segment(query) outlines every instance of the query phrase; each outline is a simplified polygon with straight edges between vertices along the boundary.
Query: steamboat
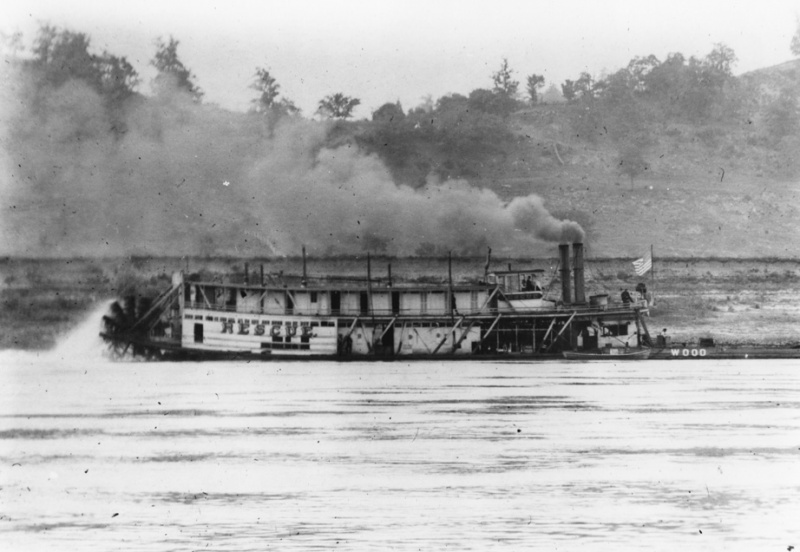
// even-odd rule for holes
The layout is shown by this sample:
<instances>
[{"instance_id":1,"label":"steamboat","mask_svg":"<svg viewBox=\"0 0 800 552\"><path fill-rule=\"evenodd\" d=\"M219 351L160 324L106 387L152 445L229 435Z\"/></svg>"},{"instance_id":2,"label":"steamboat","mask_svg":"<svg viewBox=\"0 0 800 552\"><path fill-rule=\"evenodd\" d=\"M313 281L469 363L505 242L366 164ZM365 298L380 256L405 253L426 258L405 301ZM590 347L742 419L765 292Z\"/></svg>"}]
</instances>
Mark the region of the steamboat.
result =
<instances>
[{"instance_id":1,"label":"steamboat","mask_svg":"<svg viewBox=\"0 0 800 552\"><path fill-rule=\"evenodd\" d=\"M448 283L405 285L371 277L369 269L366 281L353 284L330 278L312 284L304 275L297 283L265 283L263 276L252 284L248 275L242 283L203 282L176 272L171 287L153 300L128 299L114 304L105 319L102 335L115 355L179 359L244 358L265 359L375 359L560 358L571 355L607 358L637 358L652 343L645 319L649 314L645 293L616 302L603 293L586 297L583 243L559 244L560 296L553 297L541 284L544 269L489 271L489 262L482 278L472 283L454 285L450 276Z\"/></svg>"}]
</instances>

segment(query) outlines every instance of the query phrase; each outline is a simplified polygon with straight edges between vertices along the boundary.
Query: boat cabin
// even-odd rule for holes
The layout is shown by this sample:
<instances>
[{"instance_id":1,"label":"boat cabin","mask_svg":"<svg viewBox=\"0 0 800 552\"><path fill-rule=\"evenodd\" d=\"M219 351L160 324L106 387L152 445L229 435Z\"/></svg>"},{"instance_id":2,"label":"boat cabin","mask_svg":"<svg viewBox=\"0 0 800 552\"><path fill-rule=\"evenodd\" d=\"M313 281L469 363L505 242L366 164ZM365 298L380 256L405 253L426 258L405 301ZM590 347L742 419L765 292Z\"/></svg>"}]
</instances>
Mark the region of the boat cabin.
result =
<instances>
[{"instance_id":1,"label":"boat cabin","mask_svg":"<svg viewBox=\"0 0 800 552\"><path fill-rule=\"evenodd\" d=\"M491 285L497 285L501 293L510 298L529 299L541 299L545 296L541 281L544 271L543 269L531 269L526 270L495 272L487 274L487 283Z\"/></svg>"}]
</instances>

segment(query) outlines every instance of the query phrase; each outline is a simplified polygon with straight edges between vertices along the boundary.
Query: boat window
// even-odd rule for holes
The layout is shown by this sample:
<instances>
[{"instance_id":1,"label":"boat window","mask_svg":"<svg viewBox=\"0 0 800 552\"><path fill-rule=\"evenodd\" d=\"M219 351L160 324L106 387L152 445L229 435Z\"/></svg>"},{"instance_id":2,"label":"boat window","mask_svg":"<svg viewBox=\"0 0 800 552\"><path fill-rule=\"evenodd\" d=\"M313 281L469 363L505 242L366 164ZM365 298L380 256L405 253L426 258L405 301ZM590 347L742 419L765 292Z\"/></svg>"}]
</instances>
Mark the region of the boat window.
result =
<instances>
[{"instance_id":1,"label":"boat window","mask_svg":"<svg viewBox=\"0 0 800 552\"><path fill-rule=\"evenodd\" d=\"M618 324L604 324L603 328L604 328L603 334L606 336L624 336L628 335L628 323L620 323Z\"/></svg>"}]
</instances>

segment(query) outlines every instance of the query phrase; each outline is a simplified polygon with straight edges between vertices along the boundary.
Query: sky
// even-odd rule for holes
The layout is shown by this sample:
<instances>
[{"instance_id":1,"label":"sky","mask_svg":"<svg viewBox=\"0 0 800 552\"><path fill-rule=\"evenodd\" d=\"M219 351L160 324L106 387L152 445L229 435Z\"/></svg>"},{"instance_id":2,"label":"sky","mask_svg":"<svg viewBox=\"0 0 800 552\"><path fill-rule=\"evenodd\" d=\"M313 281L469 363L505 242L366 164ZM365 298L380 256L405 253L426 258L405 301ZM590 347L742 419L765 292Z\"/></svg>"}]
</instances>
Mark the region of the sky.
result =
<instances>
[{"instance_id":1,"label":"sky","mask_svg":"<svg viewBox=\"0 0 800 552\"><path fill-rule=\"evenodd\" d=\"M5 34L21 30L25 44L29 46L40 24L46 23L89 34L93 49L127 57L141 75L140 91L148 95L154 70L149 66L157 38L171 36L180 41L178 54L205 93L205 101L232 110L245 111L256 94L250 88L256 67L266 67L281 85L281 93L299 106L307 117L313 115L321 98L338 91L362 100L355 117L367 117L384 103L399 101L407 110L421 104L429 94L434 100L448 93L468 93L475 88L491 88L491 76L506 58L520 83L531 73L544 74L547 86L576 78L584 70L596 76L624 67L632 57L654 54L662 60L670 51L703 57L719 42L732 47L739 59L734 72L741 73L791 60L789 44L797 25L800 3L786 0L726 1L675 0L650 2L624 0L496 1L414 0L313 0L273 1L143 0L120 2L88 0L5 0L0 8L0 28Z\"/></svg>"}]
</instances>

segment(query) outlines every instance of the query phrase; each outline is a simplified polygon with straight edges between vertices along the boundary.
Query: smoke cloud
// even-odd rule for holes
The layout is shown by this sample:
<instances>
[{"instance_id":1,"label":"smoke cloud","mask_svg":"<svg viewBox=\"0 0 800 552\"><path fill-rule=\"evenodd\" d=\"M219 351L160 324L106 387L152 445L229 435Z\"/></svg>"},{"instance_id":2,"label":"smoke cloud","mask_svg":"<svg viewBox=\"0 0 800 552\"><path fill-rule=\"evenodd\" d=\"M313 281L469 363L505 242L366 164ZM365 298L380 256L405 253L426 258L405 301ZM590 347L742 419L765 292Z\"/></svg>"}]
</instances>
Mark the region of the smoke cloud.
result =
<instances>
[{"instance_id":1,"label":"smoke cloud","mask_svg":"<svg viewBox=\"0 0 800 552\"><path fill-rule=\"evenodd\" d=\"M340 254L367 251L399 255L484 252L487 245L510 254L526 255L546 242L581 241L584 233L577 223L555 219L545 208L542 199L533 195L504 202L492 191L473 187L464 181L431 182L420 190L396 184L378 157L366 155L353 144L330 147L330 123L287 118L271 128L257 115L227 112L211 105L198 104L177 91L150 98L139 98L121 115L126 132L117 133L100 96L79 81L71 81L35 102L31 84L18 75L2 84L0 115L3 174L0 189L2 211L0 253L31 255L295 255L304 243L311 254Z\"/></svg>"}]
</instances>

